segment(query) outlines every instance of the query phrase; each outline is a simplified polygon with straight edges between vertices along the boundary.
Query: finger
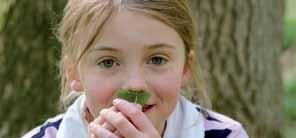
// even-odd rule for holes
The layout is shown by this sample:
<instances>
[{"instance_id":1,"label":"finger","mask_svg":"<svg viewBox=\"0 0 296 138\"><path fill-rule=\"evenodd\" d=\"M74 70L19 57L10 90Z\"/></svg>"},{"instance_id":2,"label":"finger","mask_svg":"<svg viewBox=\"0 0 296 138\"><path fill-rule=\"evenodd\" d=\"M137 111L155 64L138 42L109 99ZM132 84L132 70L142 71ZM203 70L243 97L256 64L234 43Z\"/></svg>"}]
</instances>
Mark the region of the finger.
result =
<instances>
[{"instance_id":1,"label":"finger","mask_svg":"<svg viewBox=\"0 0 296 138\"><path fill-rule=\"evenodd\" d=\"M113 106L109 108L111 110L115 112L119 112L115 106Z\"/></svg>"},{"instance_id":2,"label":"finger","mask_svg":"<svg viewBox=\"0 0 296 138\"><path fill-rule=\"evenodd\" d=\"M117 129L113 126L113 125L106 121L105 120L103 126L102 124L103 128L105 128L110 131L113 132ZM119 114L123 116L125 116L120 112L117 111L119 110L113 110L112 108L112 111L114 111ZM115 108L115 107L114 106L114 108Z\"/></svg>"},{"instance_id":3,"label":"finger","mask_svg":"<svg viewBox=\"0 0 296 138\"><path fill-rule=\"evenodd\" d=\"M94 123L91 123L89 126L89 132L91 137L95 137L104 138L106 137L111 138L118 138L116 135L106 129L101 126Z\"/></svg>"},{"instance_id":4,"label":"finger","mask_svg":"<svg viewBox=\"0 0 296 138\"><path fill-rule=\"evenodd\" d=\"M116 129L113 125L105 121L104 122L103 127L107 129L112 132L114 132ZM109 109L115 112L120 112L116 109L117 108L113 106L110 108Z\"/></svg>"},{"instance_id":5,"label":"finger","mask_svg":"<svg viewBox=\"0 0 296 138\"><path fill-rule=\"evenodd\" d=\"M142 109L138 107L134 104L124 100L120 99L115 99L113 102L114 106L121 112L126 116L131 119L132 123L141 131L149 132L153 131L152 128L154 128L154 127L151 122L148 118L141 110Z\"/></svg>"},{"instance_id":6,"label":"finger","mask_svg":"<svg viewBox=\"0 0 296 138\"><path fill-rule=\"evenodd\" d=\"M140 134L138 133L140 133L130 121L128 121L128 119L121 114L119 113L117 113L109 109L103 109L100 113L100 114L104 119L115 127L116 127L116 130L123 136L129 138L134 138L139 136Z\"/></svg>"},{"instance_id":7,"label":"finger","mask_svg":"<svg viewBox=\"0 0 296 138\"><path fill-rule=\"evenodd\" d=\"M117 130L113 131L115 135L119 137L120 138L125 138L118 132L120 131ZM117 113L125 117L121 112L119 112Z\"/></svg>"},{"instance_id":8,"label":"finger","mask_svg":"<svg viewBox=\"0 0 296 138\"><path fill-rule=\"evenodd\" d=\"M96 136L92 133L90 133L89 136L89 138L95 138Z\"/></svg>"},{"instance_id":9,"label":"finger","mask_svg":"<svg viewBox=\"0 0 296 138\"><path fill-rule=\"evenodd\" d=\"M95 136L90 129L89 125L88 127L88 138L95 138Z\"/></svg>"},{"instance_id":10,"label":"finger","mask_svg":"<svg viewBox=\"0 0 296 138\"><path fill-rule=\"evenodd\" d=\"M120 132L116 130L114 133L118 138L123 138L123 137L120 133Z\"/></svg>"},{"instance_id":11,"label":"finger","mask_svg":"<svg viewBox=\"0 0 296 138\"><path fill-rule=\"evenodd\" d=\"M101 126L104 128L110 131L110 132L114 132L116 129L114 126L109 123L110 122L105 121L103 125Z\"/></svg>"},{"instance_id":12,"label":"finger","mask_svg":"<svg viewBox=\"0 0 296 138\"><path fill-rule=\"evenodd\" d=\"M98 116L93 122L100 125L103 125L105 121L101 116Z\"/></svg>"},{"instance_id":13,"label":"finger","mask_svg":"<svg viewBox=\"0 0 296 138\"><path fill-rule=\"evenodd\" d=\"M103 128L107 129L112 132L115 130L115 127L111 125L111 124L107 122L100 116L98 116L97 119L94 120L95 123L100 124ZM113 106L110 108L109 109L113 111L118 112L118 110Z\"/></svg>"}]
</instances>

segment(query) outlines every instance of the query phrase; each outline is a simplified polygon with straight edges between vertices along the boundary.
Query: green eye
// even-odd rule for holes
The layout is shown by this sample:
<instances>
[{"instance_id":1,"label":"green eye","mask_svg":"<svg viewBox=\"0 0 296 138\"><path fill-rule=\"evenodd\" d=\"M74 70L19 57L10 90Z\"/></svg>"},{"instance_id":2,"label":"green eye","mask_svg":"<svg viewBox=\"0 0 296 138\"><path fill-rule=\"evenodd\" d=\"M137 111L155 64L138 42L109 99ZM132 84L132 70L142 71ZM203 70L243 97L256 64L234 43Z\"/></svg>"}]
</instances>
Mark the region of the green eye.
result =
<instances>
[{"instance_id":1,"label":"green eye","mask_svg":"<svg viewBox=\"0 0 296 138\"><path fill-rule=\"evenodd\" d=\"M107 68L105 69L111 68L116 64L114 60L110 59L105 59L107 60L104 60L98 63L99 66L103 68Z\"/></svg>"},{"instance_id":2,"label":"green eye","mask_svg":"<svg viewBox=\"0 0 296 138\"><path fill-rule=\"evenodd\" d=\"M130 102L139 104L143 106L144 105L145 105L148 100L150 96L150 94L149 93L145 91L137 92L131 91L124 89L119 89L117 92L117 96L122 99L126 100Z\"/></svg>"}]
</instances>

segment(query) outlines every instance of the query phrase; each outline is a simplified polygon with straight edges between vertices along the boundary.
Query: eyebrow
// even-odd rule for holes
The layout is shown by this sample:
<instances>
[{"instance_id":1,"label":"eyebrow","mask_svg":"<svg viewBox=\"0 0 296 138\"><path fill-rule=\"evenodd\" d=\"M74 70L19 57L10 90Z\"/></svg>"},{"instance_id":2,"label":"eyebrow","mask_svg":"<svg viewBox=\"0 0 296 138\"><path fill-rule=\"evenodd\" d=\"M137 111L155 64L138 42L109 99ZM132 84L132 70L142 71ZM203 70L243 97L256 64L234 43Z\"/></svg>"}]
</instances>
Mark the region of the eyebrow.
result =
<instances>
[{"instance_id":1,"label":"eyebrow","mask_svg":"<svg viewBox=\"0 0 296 138\"><path fill-rule=\"evenodd\" d=\"M97 48L96 47L90 50L91 51L105 51L118 52L119 50L115 48L108 46L101 46Z\"/></svg>"},{"instance_id":2,"label":"eyebrow","mask_svg":"<svg viewBox=\"0 0 296 138\"><path fill-rule=\"evenodd\" d=\"M170 44L164 43L158 43L154 44L145 46L148 50L157 49L164 48L175 49L176 46ZM101 46L97 48L96 47L92 49L90 49L90 53L92 51L106 51L115 52L119 52L120 50L116 48L114 48L111 46Z\"/></svg>"},{"instance_id":3,"label":"eyebrow","mask_svg":"<svg viewBox=\"0 0 296 138\"><path fill-rule=\"evenodd\" d=\"M148 48L146 49L153 49L164 48L175 49L176 46L170 44L164 43L158 43L156 44L155 44L147 46Z\"/></svg>"}]
</instances>

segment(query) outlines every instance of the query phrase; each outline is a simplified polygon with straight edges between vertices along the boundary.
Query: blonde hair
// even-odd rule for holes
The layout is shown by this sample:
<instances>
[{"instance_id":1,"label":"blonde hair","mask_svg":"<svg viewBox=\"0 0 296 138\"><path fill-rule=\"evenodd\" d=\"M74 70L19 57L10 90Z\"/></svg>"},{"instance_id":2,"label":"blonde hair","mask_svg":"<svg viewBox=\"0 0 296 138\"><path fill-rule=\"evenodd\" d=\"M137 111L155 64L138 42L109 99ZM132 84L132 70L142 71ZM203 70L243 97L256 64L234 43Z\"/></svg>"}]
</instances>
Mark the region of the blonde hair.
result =
<instances>
[{"instance_id":1,"label":"blonde hair","mask_svg":"<svg viewBox=\"0 0 296 138\"><path fill-rule=\"evenodd\" d=\"M186 57L186 64L188 65L192 75L191 79L185 89L186 93L190 99L193 93L198 94L198 102L206 104L209 102L205 93L204 87L202 82L201 75L197 60L190 60L188 56L190 52L194 51L197 46L196 40L197 38L196 29L194 19L187 0L69 0L65 8L63 18L58 29L58 37L62 45L61 59L60 64L61 86L61 95L62 103L67 105L75 98L71 98L71 94L68 81L65 75L66 68L70 65L76 66L85 53L91 46L96 38L98 37L103 26L110 17L113 12L121 8L124 8L128 10L145 14L150 16L166 24L176 30L176 31L182 39L185 45ZM85 40L79 39L83 36L87 35Z\"/></svg>"}]
</instances>

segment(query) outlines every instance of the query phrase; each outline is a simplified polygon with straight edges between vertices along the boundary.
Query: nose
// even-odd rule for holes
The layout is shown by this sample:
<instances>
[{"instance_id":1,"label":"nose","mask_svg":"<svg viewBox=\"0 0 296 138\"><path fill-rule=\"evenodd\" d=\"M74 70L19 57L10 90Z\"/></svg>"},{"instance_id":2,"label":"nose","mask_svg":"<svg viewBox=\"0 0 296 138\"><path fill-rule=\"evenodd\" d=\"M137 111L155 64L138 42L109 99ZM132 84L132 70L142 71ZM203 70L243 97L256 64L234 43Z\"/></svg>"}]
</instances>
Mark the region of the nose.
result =
<instances>
[{"instance_id":1,"label":"nose","mask_svg":"<svg viewBox=\"0 0 296 138\"><path fill-rule=\"evenodd\" d=\"M147 82L145 78L141 72L133 70L134 71L132 71L128 73L127 74L127 78L126 76L123 80L123 84L122 88L132 91L140 92L141 91L147 90Z\"/></svg>"}]
</instances>

